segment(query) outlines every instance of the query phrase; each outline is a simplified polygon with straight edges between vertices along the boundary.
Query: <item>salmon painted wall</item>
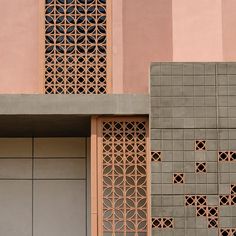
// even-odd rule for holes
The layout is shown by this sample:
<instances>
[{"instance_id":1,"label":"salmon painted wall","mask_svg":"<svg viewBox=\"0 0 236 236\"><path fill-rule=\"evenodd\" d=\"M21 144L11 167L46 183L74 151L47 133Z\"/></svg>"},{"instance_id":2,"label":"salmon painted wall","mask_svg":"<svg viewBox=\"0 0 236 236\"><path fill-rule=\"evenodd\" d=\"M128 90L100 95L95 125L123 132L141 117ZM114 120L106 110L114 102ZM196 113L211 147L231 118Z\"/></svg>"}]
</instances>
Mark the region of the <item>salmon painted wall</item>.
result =
<instances>
[{"instance_id":1,"label":"salmon painted wall","mask_svg":"<svg viewBox=\"0 0 236 236\"><path fill-rule=\"evenodd\" d=\"M123 92L126 93L144 93L148 91L149 66L152 61L172 61L172 4L171 0L123 0L123 53L124 57L123 62L124 73L123 74L124 83Z\"/></svg>"},{"instance_id":2,"label":"salmon painted wall","mask_svg":"<svg viewBox=\"0 0 236 236\"><path fill-rule=\"evenodd\" d=\"M160 61L236 61L236 13L236 0L230 0L112 0L107 0L112 2L112 53L113 93L148 93L149 79L149 67L151 62ZM39 43L40 28L39 19L39 3L45 0L9 0L11 1L0 0L0 18L1 22L0 41L0 93L42 93L42 81L40 74Z\"/></svg>"},{"instance_id":3,"label":"salmon painted wall","mask_svg":"<svg viewBox=\"0 0 236 236\"><path fill-rule=\"evenodd\" d=\"M236 0L149 0L145 1L141 0L123 0L123 16L122 21L123 29L121 30L123 34L123 49L122 53L123 61L123 79L120 77L120 85L123 85L123 93L148 93L149 76L148 69L151 61L201 61L205 62L210 61L236 61L236 13ZM113 77L117 77L114 72ZM118 65L112 64L116 67Z\"/></svg>"},{"instance_id":4,"label":"salmon painted wall","mask_svg":"<svg viewBox=\"0 0 236 236\"><path fill-rule=\"evenodd\" d=\"M38 0L0 0L0 20L1 24L0 37L0 93L38 93L40 81L38 75L38 41L39 37L38 26Z\"/></svg>"},{"instance_id":5,"label":"salmon painted wall","mask_svg":"<svg viewBox=\"0 0 236 236\"><path fill-rule=\"evenodd\" d=\"M236 61L236 26L236 1L234 0L223 0L222 3L222 15L223 41L223 57L224 61Z\"/></svg>"},{"instance_id":6,"label":"salmon painted wall","mask_svg":"<svg viewBox=\"0 0 236 236\"><path fill-rule=\"evenodd\" d=\"M222 61L223 57L222 46L222 9L221 0L172 0L172 6L173 37L173 61Z\"/></svg>"}]
</instances>

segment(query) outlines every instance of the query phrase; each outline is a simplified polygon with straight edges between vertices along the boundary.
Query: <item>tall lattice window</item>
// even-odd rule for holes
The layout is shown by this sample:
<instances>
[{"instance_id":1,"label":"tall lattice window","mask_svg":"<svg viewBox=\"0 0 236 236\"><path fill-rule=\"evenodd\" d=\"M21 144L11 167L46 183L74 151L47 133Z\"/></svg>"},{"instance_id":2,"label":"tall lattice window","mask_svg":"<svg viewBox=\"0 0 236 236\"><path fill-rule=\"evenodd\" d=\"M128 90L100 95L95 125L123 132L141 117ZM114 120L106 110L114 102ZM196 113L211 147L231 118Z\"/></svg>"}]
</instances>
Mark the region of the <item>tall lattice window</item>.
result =
<instances>
[{"instance_id":1,"label":"tall lattice window","mask_svg":"<svg viewBox=\"0 0 236 236\"><path fill-rule=\"evenodd\" d=\"M107 55L108 41L107 37L108 28L107 5L109 0L45 0L45 94L103 94L107 93L108 77Z\"/></svg>"},{"instance_id":2,"label":"tall lattice window","mask_svg":"<svg viewBox=\"0 0 236 236\"><path fill-rule=\"evenodd\" d=\"M99 142L100 150L99 167L98 171L100 174L98 178L100 181L100 195L101 199L97 198L100 212L99 216L101 231L99 235L121 235L146 236L151 234L149 229L151 221L149 214L149 170L150 162L148 152L148 134L147 121L144 119L127 118L123 119L116 118L108 120L103 120L101 124L100 144Z\"/></svg>"}]
</instances>

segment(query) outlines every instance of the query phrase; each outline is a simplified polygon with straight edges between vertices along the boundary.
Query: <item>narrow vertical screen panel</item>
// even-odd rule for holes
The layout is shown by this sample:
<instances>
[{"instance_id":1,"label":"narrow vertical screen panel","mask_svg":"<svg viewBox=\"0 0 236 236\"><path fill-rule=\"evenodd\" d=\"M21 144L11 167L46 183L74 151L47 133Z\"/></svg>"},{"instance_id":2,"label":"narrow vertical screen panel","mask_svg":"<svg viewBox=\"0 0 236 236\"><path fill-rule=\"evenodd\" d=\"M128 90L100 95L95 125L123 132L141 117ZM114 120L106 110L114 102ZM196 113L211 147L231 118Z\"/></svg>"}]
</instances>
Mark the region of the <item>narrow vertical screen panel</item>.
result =
<instances>
[{"instance_id":1,"label":"narrow vertical screen panel","mask_svg":"<svg viewBox=\"0 0 236 236\"><path fill-rule=\"evenodd\" d=\"M100 226L99 235L124 235L143 236L149 235L149 229L151 220L149 214L149 168L150 162L148 152L148 128L146 119L124 118L116 118L112 119L102 119L99 136L100 140L98 153L99 157L98 182L100 181L98 199L99 209L99 213L98 217Z\"/></svg>"},{"instance_id":2,"label":"narrow vertical screen panel","mask_svg":"<svg viewBox=\"0 0 236 236\"><path fill-rule=\"evenodd\" d=\"M45 0L45 94L103 94L107 93L107 74L107 42L108 44L107 33L108 23L107 10L108 0Z\"/></svg>"}]
</instances>

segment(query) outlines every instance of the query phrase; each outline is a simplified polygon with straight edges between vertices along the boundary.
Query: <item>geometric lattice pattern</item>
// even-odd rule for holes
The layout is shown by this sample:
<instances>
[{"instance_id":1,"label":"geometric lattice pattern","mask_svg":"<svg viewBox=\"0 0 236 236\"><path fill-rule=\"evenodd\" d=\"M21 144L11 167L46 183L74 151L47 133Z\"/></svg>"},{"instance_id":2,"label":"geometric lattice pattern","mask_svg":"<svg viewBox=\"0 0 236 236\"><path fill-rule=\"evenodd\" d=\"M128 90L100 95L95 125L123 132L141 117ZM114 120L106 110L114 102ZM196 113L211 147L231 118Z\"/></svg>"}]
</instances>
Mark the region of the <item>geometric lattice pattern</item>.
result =
<instances>
[{"instance_id":1,"label":"geometric lattice pattern","mask_svg":"<svg viewBox=\"0 0 236 236\"><path fill-rule=\"evenodd\" d=\"M185 198L185 206L206 206L207 204L207 199L206 195L186 195Z\"/></svg>"},{"instance_id":2,"label":"geometric lattice pattern","mask_svg":"<svg viewBox=\"0 0 236 236\"><path fill-rule=\"evenodd\" d=\"M185 198L185 206L196 206L196 196L194 195L186 195Z\"/></svg>"},{"instance_id":3,"label":"geometric lattice pattern","mask_svg":"<svg viewBox=\"0 0 236 236\"><path fill-rule=\"evenodd\" d=\"M212 207L208 207L207 212L207 216L208 228L218 228L218 219L219 213L218 206L210 206Z\"/></svg>"},{"instance_id":4,"label":"geometric lattice pattern","mask_svg":"<svg viewBox=\"0 0 236 236\"><path fill-rule=\"evenodd\" d=\"M230 206L231 204L231 196L229 195L220 195L219 198L219 202L220 206Z\"/></svg>"},{"instance_id":5,"label":"geometric lattice pattern","mask_svg":"<svg viewBox=\"0 0 236 236\"><path fill-rule=\"evenodd\" d=\"M227 161L236 161L236 152L234 151L222 151L218 153L218 159L220 162Z\"/></svg>"},{"instance_id":6,"label":"geometric lattice pattern","mask_svg":"<svg viewBox=\"0 0 236 236\"><path fill-rule=\"evenodd\" d=\"M120 121L118 118L114 120L103 121L102 126L102 180L103 178L102 185L103 193L102 212L103 218L102 222L103 232L112 235L132 235L136 236L141 235L148 235L148 206L148 200L147 166L149 162L148 160L147 139L147 122L143 120L125 119Z\"/></svg>"},{"instance_id":7,"label":"geometric lattice pattern","mask_svg":"<svg viewBox=\"0 0 236 236\"><path fill-rule=\"evenodd\" d=\"M204 140L197 140L195 143L195 150L206 150L206 141Z\"/></svg>"},{"instance_id":8,"label":"geometric lattice pattern","mask_svg":"<svg viewBox=\"0 0 236 236\"><path fill-rule=\"evenodd\" d=\"M196 162L195 166L196 170L195 169L196 173L205 173L206 171L206 162Z\"/></svg>"},{"instance_id":9,"label":"geometric lattice pattern","mask_svg":"<svg viewBox=\"0 0 236 236\"><path fill-rule=\"evenodd\" d=\"M206 207L207 203L206 196L196 196L196 216L207 216L207 205Z\"/></svg>"},{"instance_id":10,"label":"geometric lattice pattern","mask_svg":"<svg viewBox=\"0 0 236 236\"><path fill-rule=\"evenodd\" d=\"M230 157L229 155L230 161L236 161L236 152L234 151L232 151L229 153Z\"/></svg>"},{"instance_id":11,"label":"geometric lattice pattern","mask_svg":"<svg viewBox=\"0 0 236 236\"><path fill-rule=\"evenodd\" d=\"M210 216L208 219L207 217L208 223L208 228L218 228L218 226L219 222L218 217L213 217L211 218Z\"/></svg>"},{"instance_id":12,"label":"geometric lattice pattern","mask_svg":"<svg viewBox=\"0 0 236 236\"><path fill-rule=\"evenodd\" d=\"M45 94L103 94L107 93L107 13L106 0L46 0L45 5Z\"/></svg>"},{"instance_id":13,"label":"geometric lattice pattern","mask_svg":"<svg viewBox=\"0 0 236 236\"><path fill-rule=\"evenodd\" d=\"M206 206L207 204L207 202L206 195L197 195L196 198L196 205L199 206Z\"/></svg>"},{"instance_id":14,"label":"geometric lattice pattern","mask_svg":"<svg viewBox=\"0 0 236 236\"><path fill-rule=\"evenodd\" d=\"M205 195L185 195L185 206L195 206L196 212L196 216L198 217L202 217L202 216L207 218L207 227L210 228L218 228L218 223L219 211L218 206L208 206L207 200L207 196Z\"/></svg>"},{"instance_id":15,"label":"geometric lattice pattern","mask_svg":"<svg viewBox=\"0 0 236 236\"><path fill-rule=\"evenodd\" d=\"M236 204L236 195L234 194L230 194L232 195L220 195L219 200L221 202L219 202L221 206L235 206Z\"/></svg>"},{"instance_id":16,"label":"geometric lattice pattern","mask_svg":"<svg viewBox=\"0 0 236 236\"><path fill-rule=\"evenodd\" d=\"M230 187L230 194L222 195L219 196L219 205L222 206L235 206L236 204L236 186L235 184L231 184Z\"/></svg>"},{"instance_id":17,"label":"geometric lattice pattern","mask_svg":"<svg viewBox=\"0 0 236 236\"><path fill-rule=\"evenodd\" d=\"M219 232L219 236L235 236L236 234L236 229L234 228L222 228L224 229L220 229Z\"/></svg>"},{"instance_id":18,"label":"geometric lattice pattern","mask_svg":"<svg viewBox=\"0 0 236 236\"><path fill-rule=\"evenodd\" d=\"M182 173L174 173L173 176L173 183L176 184L184 183L184 174Z\"/></svg>"},{"instance_id":19,"label":"geometric lattice pattern","mask_svg":"<svg viewBox=\"0 0 236 236\"><path fill-rule=\"evenodd\" d=\"M207 216L207 207L205 206L197 206L196 211L196 215L199 216Z\"/></svg>"},{"instance_id":20,"label":"geometric lattice pattern","mask_svg":"<svg viewBox=\"0 0 236 236\"><path fill-rule=\"evenodd\" d=\"M152 151L151 154L151 161L157 162L161 161L161 152L157 151Z\"/></svg>"},{"instance_id":21,"label":"geometric lattice pattern","mask_svg":"<svg viewBox=\"0 0 236 236\"><path fill-rule=\"evenodd\" d=\"M152 228L174 228L174 222L173 218L152 218Z\"/></svg>"},{"instance_id":22,"label":"geometric lattice pattern","mask_svg":"<svg viewBox=\"0 0 236 236\"><path fill-rule=\"evenodd\" d=\"M221 161L229 161L230 159L229 152L225 151L222 151L218 153L218 160Z\"/></svg>"},{"instance_id":23,"label":"geometric lattice pattern","mask_svg":"<svg viewBox=\"0 0 236 236\"><path fill-rule=\"evenodd\" d=\"M231 184L231 194L236 194L236 185L235 184Z\"/></svg>"}]
</instances>

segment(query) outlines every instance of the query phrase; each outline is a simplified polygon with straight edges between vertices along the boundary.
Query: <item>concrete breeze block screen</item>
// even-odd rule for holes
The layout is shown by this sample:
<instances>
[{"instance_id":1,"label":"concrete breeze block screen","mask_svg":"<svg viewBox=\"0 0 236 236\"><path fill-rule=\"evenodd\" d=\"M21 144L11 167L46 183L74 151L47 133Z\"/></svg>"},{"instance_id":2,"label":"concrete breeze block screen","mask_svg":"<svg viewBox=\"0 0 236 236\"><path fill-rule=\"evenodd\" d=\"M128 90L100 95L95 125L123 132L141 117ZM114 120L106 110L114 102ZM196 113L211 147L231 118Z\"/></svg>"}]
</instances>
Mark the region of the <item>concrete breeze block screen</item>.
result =
<instances>
[{"instance_id":1,"label":"concrete breeze block screen","mask_svg":"<svg viewBox=\"0 0 236 236\"><path fill-rule=\"evenodd\" d=\"M236 63L154 63L151 67L151 141L152 167L152 221L153 235L196 236L213 236L217 235L224 236L236 234L236 131Z\"/></svg>"}]
</instances>

